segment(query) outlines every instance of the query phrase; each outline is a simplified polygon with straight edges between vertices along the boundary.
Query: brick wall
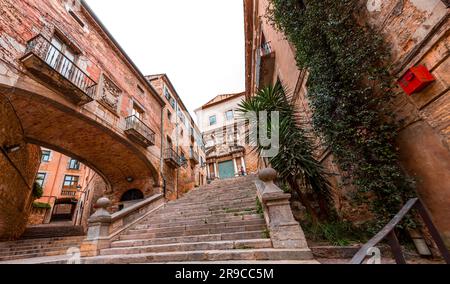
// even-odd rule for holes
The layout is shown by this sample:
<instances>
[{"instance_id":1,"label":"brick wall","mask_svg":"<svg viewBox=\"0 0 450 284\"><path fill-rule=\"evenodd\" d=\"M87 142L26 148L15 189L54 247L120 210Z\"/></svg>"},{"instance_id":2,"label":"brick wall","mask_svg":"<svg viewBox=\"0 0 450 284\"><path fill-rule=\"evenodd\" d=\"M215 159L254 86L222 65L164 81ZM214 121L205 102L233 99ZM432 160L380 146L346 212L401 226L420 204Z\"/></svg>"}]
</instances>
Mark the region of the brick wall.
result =
<instances>
[{"instance_id":1,"label":"brick wall","mask_svg":"<svg viewBox=\"0 0 450 284\"><path fill-rule=\"evenodd\" d=\"M20 149L12 153L6 153L4 150L0 151L0 232L0 240L16 238L22 234L25 228L32 200L31 194L35 176L39 167L40 157L40 148L32 145L26 144L23 140L20 128L20 123L16 118L13 110L5 97L5 94L0 93L0 146L20 145Z\"/></svg>"}]
</instances>

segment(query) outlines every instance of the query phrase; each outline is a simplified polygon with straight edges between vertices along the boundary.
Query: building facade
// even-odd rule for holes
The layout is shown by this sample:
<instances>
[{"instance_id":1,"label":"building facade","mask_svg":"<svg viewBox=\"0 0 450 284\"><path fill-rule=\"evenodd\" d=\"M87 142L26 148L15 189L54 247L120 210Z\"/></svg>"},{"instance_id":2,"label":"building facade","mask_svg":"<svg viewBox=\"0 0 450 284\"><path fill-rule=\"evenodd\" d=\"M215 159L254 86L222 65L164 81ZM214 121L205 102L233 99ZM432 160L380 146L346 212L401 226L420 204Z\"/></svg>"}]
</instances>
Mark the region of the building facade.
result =
<instances>
[{"instance_id":1,"label":"building facade","mask_svg":"<svg viewBox=\"0 0 450 284\"><path fill-rule=\"evenodd\" d=\"M95 171L101 181L96 182L95 196L105 195L113 202L109 209L113 212L123 207L123 202L141 195L146 198L162 191L162 179L160 174L162 129L161 125L164 102L159 95L84 1L73 0L37 1L19 1L1 0L2 13L0 19L2 30L0 37L0 125L5 126L0 135L1 142L0 205L0 239L16 238L22 233L27 222L32 202L33 183L39 170L41 146L74 158Z\"/></svg>"},{"instance_id":2,"label":"building facade","mask_svg":"<svg viewBox=\"0 0 450 284\"><path fill-rule=\"evenodd\" d=\"M374 30L383 34L390 48L392 56L392 75L394 80L400 79L411 66L424 65L435 77L436 81L421 91L409 96L398 87L392 108L402 125L397 141L402 166L416 181L419 196L431 212L433 220L446 240L450 241L450 131L450 99L449 88L450 84L449 33L448 1L435 0L427 1L397 1L393 0L381 1L377 10L368 4L374 1L360 0L359 19L371 25ZM307 71L299 69L296 64L295 51L283 34L274 29L265 16L270 0L244 0L246 47L246 96L253 96L258 88L274 83L280 79L288 89L293 91L293 100L298 109L308 120L311 115L307 97ZM351 209L340 186L340 176L331 179L334 189L336 207L344 213L348 219L359 218ZM340 173L333 161L332 155L324 146L318 156L321 162L329 172Z\"/></svg>"},{"instance_id":3,"label":"building facade","mask_svg":"<svg viewBox=\"0 0 450 284\"><path fill-rule=\"evenodd\" d=\"M205 154L205 146L198 127L189 113L182 100L176 91L168 76L164 74L146 76L157 92L166 103L163 113L163 118L162 127L163 135L161 143L162 155L161 171L163 182L163 190L167 198L172 200L178 198L186 192L196 187L202 186L206 183Z\"/></svg>"},{"instance_id":4,"label":"building facade","mask_svg":"<svg viewBox=\"0 0 450 284\"><path fill-rule=\"evenodd\" d=\"M240 122L238 112L237 114L238 105L245 97L245 93L231 94L219 95L195 111L197 118L197 122L202 132L206 145L206 153L207 175L209 180L230 178L253 173L257 170L258 159L256 155L252 154L246 142L245 125Z\"/></svg>"},{"instance_id":5,"label":"building facade","mask_svg":"<svg viewBox=\"0 0 450 284\"><path fill-rule=\"evenodd\" d=\"M96 180L97 173L75 159L66 156L51 149L41 148L41 163L36 178L36 182L42 187L43 191L42 197L34 201L28 223L30 225L34 225L47 224L57 222L62 222L76 226L87 227L87 217L90 216L90 210L85 210L86 205L88 208L92 202L93 193L90 184Z\"/></svg>"}]
</instances>

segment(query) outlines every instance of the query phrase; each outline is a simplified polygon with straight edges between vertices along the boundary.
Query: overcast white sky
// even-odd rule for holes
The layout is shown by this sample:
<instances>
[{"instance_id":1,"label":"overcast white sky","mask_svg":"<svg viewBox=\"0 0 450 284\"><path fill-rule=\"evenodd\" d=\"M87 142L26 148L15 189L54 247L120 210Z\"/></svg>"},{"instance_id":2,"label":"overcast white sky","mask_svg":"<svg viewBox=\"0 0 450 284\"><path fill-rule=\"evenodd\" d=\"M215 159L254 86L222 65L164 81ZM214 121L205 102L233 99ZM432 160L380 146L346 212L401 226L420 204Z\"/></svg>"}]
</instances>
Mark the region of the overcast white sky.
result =
<instances>
[{"instance_id":1,"label":"overcast white sky","mask_svg":"<svg viewBox=\"0 0 450 284\"><path fill-rule=\"evenodd\" d=\"M192 115L194 110L211 99L218 94L239 92L244 91L245 85L244 79L245 65L243 4L242 0L129 0L122 1L99 0L86 0L89 5L142 72L146 75L161 73L167 73L174 86Z\"/></svg>"}]
</instances>

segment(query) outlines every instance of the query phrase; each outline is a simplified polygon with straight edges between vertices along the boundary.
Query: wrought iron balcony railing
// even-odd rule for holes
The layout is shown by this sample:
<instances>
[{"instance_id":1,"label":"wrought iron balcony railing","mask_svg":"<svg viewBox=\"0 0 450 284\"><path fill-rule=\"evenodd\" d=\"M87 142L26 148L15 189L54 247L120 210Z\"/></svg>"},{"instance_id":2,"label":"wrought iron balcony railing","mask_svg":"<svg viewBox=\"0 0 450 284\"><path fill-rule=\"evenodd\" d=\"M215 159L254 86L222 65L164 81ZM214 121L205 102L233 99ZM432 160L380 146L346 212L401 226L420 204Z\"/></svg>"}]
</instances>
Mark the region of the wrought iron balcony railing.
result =
<instances>
[{"instance_id":1,"label":"wrought iron balcony railing","mask_svg":"<svg viewBox=\"0 0 450 284\"><path fill-rule=\"evenodd\" d=\"M125 132L129 137L133 139L138 143L146 147L150 146L155 144L155 134L152 129L143 122L140 118L135 115L126 118L126 127Z\"/></svg>"},{"instance_id":2,"label":"wrought iron balcony railing","mask_svg":"<svg viewBox=\"0 0 450 284\"><path fill-rule=\"evenodd\" d=\"M164 160L170 165L174 167L181 167L181 159L179 155L171 148L167 148L164 152Z\"/></svg>"},{"instance_id":3,"label":"wrought iron balcony railing","mask_svg":"<svg viewBox=\"0 0 450 284\"><path fill-rule=\"evenodd\" d=\"M63 188L61 192L61 196L70 197L75 197L77 193L77 189L75 188L76 189L70 188Z\"/></svg>"},{"instance_id":4,"label":"wrought iron balcony railing","mask_svg":"<svg viewBox=\"0 0 450 284\"><path fill-rule=\"evenodd\" d=\"M34 74L55 85L61 93L66 92L74 93L77 97L75 99L81 103L85 103L93 100L95 94L97 83L92 79L82 70L78 67L74 61L69 58L59 49L43 36L39 34L28 42L25 53L21 60L22 60L27 68L32 70Z\"/></svg>"}]
</instances>

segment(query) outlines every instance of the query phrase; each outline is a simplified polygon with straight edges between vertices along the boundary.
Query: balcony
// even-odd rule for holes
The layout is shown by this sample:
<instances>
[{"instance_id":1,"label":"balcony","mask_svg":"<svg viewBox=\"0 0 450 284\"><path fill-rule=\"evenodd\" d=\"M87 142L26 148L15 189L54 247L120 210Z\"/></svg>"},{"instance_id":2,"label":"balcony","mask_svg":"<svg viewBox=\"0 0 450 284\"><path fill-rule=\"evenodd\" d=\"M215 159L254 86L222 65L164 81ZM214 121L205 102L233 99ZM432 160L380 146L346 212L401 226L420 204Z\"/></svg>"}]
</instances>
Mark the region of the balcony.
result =
<instances>
[{"instance_id":1,"label":"balcony","mask_svg":"<svg viewBox=\"0 0 450 284\"><path fill-rule=\"evenodd\" d=\"M194 128L190 128L189 133L192 144L193 142L194 144L195 140Z\"/></svg>"},{"instance_id":2,"label":"balcony","mask_svg":"<svg viewBox=\"0 0 450 284\"><path fill-rule=\"evenodd\" d=\"M70 59L66 56L48 40L40 34L28 42L25 53L21 60L24 65L30 73L44 84L60 93L67 99L75 104L80 106L93 101L97 84Z\"/></svg>"},{"instance_id":3,"label":"balcony","mask_svg":"<svg viewBox=\"0 0 450 284\"><path fill-rule=\"evenodd\" d=\"M164 155L164 159L167 164L173 168L177 168L181 167L181 161L180 157L173 149L169 148L165 150Z\"/></svg>"},{"instance_id":4,"label":"balcony","mask_svg":"<svg viewBox=\"0 0 450 284\"><path fill-rule=\"evenodd\" d=\"M274 72L275 68L275 53L272 48L270 42L266 42L261 45L261 46L259 50L260 58L260 63L259 88L262 88L273 83Z\"/></svg>"},{"instance_id":5,"label":"balcony","mask_svg":"<svg viewBox=\"0 0 450 284\"><path fill-rule=\"evenodd\" d=\"M125 132L129 138L142 146L146 148L155 144L155 133L141 120L136 116L134 115L126 118L126 127Z\"/></svg>"},{"instance_id":6,"label":"balcony","mask_svg":"<svg viewBox=\"0 0 450 284\"><path fill-rule=\"evenodd\" d=\"M190 158L189 156L191 163L192 163L196 165L197 164L199 164L199 157L198 153L194 152L192 148L190 151Z\"/></svg>"}]
</instances>

